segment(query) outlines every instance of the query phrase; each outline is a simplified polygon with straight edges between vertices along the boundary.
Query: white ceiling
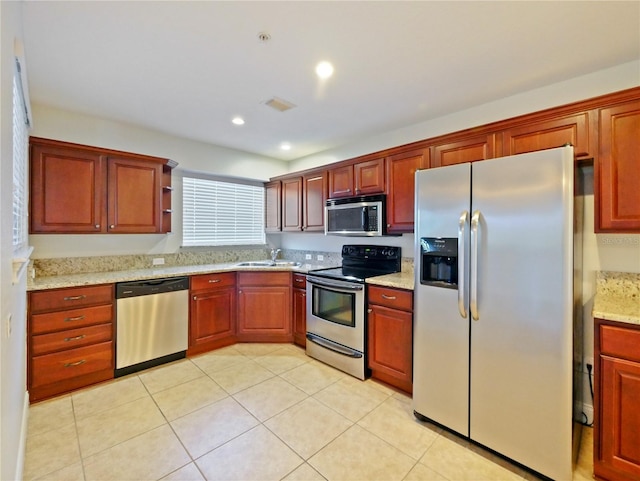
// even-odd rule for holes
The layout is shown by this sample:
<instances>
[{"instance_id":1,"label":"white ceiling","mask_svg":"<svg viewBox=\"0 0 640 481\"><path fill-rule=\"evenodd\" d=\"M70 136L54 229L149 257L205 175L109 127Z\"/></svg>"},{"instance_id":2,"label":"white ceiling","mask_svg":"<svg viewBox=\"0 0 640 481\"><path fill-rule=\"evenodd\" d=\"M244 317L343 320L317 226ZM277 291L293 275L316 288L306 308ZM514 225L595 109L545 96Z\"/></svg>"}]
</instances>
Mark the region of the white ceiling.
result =
<instances>
[{"instance_id":1,"label":"white ceiling","mask_svg":"<svg viewBox=\"0 0 640 481\"><path fill-rule=\"evenodd\" d=\"M437 117L518 93L640 58L640 1L503 2L417 1L278 1L105 1L25 1L23 10L25 45L31 101L142 126L183 137L290 161L361 138ZM316 62L329 59L335 66L334 76L323 83L313 74ZM263 105L273 95L298 105L283 113ZM229 122L234 115L243 115L247 123L239 128ZM264 44L257 38L260 32L270 33L272 39ZM289 153L278 149L283 141L293 144Z\"/></svg>"}]
</instances>

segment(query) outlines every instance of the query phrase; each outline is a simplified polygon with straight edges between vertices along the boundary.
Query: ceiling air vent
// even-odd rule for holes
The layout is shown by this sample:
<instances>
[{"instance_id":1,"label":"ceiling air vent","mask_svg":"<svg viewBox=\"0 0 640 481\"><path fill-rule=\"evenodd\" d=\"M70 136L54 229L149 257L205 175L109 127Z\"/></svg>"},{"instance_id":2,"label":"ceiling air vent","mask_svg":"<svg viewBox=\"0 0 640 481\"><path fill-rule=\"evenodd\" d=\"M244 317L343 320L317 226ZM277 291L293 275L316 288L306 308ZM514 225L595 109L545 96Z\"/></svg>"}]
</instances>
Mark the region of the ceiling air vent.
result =
<instances>
[{"instance_id":1,"label":"ceiling air vent","mask_svg":"<svg viewBox=\"0 0 640 481\"><path fill-rule=\"evenodd\" d=\"M264 102L267 106L279 111L282 112L289 110L297 106L292 103L282 99L274 97Z\"/></svg>"}]
</instances>

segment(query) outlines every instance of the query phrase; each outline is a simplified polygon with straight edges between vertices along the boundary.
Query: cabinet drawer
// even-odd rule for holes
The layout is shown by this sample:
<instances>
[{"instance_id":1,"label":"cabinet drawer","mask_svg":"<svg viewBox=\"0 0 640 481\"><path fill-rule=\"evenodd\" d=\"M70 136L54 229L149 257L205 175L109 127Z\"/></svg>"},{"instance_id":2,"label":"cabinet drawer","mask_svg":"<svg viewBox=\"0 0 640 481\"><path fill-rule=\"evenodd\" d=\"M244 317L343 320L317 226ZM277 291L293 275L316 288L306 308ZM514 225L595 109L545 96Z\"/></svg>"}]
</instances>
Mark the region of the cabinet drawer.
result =
<instances>
[{"instance_id":1,"label":"cabinet drawer","mask_svg":"<svg viewBox=\"0 0 640 481\"><path fill-rule=\"evenodd\" d=\"M217 273L213 274L197 275L191 277L191 291L208 290L213 288L222 287L234 286L236 282L236 273Z\"/></svg>"},{"instance_id":2,"label":"cabinet drawer","mask_svg":"<svg viewBox=\"0 0 640 481\"><path fill-rule=\"evenodd\" d=\"M31 386L36 387L62 381L64 380L102 370L113 369L112 342L105 342L95 345L88 346L45 355L37 356L32 359L32 367Z\"/></svg>"},{"instance_id":3,"label":"cabinet drawer","mask_svg":"<svg viewBox=\"0 0 640 481\"><path fill-rule=\"evenodd\" d=\"M74 288L56 289L34 292L30 294L30 305L31 313L34 313L64 309L72 309L78 307L112 303L114 298L113 289L113 284L105 285Z\"/></svg>"},{"instance_id":4,"label":"cabinet drawer","mask_svg":"<svg viewBox=\"0 0 640 481\"><path fill-rule=\"evenodd\" d=\"M301 274L293 274L292 279L292 286L293 288L302 289L306 289L306 276Z\"/></svg>"},{"instance_id":5,"label":"cabinet drawer","mask_svg":"<svg viewBox=\"0 0 640 481\"><path fill-rule=\"evenodd\" d=\"M410 291L401 290L392 288L379 287L370 285L368 287L368 303L375 304L401 310L409 311L413 311L413 293Z\"/></svg>"},{"instance_id":6,"label":"cabinet drawer","mask_svg":"<svg viewBox=\"0 0 640 481\"><path fill-rule=\"evenodd\" d=\"M601 354L640 362L640 330L626 327L618 327L610 325L600 325L600 350Z\"/></svg>"},{"instance_id":7,"label":"cabinet drawer","mask_svg":"<svg viewBox=\"0 0 640 481\"><path fill-rule=\"evenodd\" d=\"M33 336L32 341L32 355L36 356L66 349L71 349L112 340L112 323L62 331L49 334L45 334Z\"/></svg>"},{"instance_id":8,"label":"cabinet drawer","mask_svg":"<svg viewBox=\"0 0 640 481\"><path fill-rule=\"evenodd\" d=\"M291 272L238 272L238 285L272 286L290 286L291 282Z\"/></svg>"},{"instance_id":9,"label":"cabinet drawer","mask_svg":"<svg viewBox=\"0 0 640 481\"><path fill-rule=\"evenodd\" d=\"M97 324L109 322L113 320L113 305L107 305L74 309L43 314L38 314L32 315L30 321L32 334L40 334L59 330L72 329Z\"/></svg>"}]
</instances>

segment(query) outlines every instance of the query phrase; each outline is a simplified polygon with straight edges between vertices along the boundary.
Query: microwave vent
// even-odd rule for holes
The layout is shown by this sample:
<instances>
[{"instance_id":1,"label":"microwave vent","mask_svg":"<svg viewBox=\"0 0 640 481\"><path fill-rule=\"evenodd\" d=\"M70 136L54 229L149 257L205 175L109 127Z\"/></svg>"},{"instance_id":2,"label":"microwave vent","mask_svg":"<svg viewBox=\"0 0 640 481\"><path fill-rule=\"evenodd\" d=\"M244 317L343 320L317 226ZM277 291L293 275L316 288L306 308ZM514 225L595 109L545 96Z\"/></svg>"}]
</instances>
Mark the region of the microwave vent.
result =
<instances>
[{"instance_id":1,"label":"microwave vent","mask_svg":"<svg viewBox=\"0 0 640 481\"><path fill-rule=\"evenodd\" d=\"M290 102L283 99L277 97L273 97L265 102L265 105L274 109L281 112L284 112L293 108L297 106Z\"/></svg>"}]
</instances>

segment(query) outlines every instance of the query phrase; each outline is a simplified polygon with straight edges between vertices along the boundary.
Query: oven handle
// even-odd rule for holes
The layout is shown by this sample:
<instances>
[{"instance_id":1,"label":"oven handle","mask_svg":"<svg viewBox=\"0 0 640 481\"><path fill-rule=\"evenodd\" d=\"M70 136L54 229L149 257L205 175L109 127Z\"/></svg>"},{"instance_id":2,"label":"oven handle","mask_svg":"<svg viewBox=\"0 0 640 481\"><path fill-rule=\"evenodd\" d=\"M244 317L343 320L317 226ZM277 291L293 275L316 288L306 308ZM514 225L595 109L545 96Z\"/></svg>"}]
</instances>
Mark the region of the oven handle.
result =
<instances>
[{"instance_id":1,"label":"oven handle","mask_svg":"<svg viewBox=\"0 0 640 481\"><path fill-rule=\"evenodd\" d=\"M353 291L362 291L364 287L362 284L356 283L325 281L320 279L316 277L307 276L307 283L309 283L336 290Z\"/></svg>"},{"instance_id":2,"label":"oven handle","mask_svg":"<svg viewBox=\"0 0 640 481\"><path fill-rule=\"evenodd\" d=\"M306 336L307 340L332 351L345 356L353 358L362 358L363 354L355 350L351 349L329 340L311 333L307 333Z\"/></svg>"}]
</instances>

